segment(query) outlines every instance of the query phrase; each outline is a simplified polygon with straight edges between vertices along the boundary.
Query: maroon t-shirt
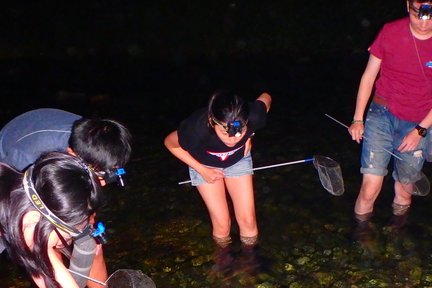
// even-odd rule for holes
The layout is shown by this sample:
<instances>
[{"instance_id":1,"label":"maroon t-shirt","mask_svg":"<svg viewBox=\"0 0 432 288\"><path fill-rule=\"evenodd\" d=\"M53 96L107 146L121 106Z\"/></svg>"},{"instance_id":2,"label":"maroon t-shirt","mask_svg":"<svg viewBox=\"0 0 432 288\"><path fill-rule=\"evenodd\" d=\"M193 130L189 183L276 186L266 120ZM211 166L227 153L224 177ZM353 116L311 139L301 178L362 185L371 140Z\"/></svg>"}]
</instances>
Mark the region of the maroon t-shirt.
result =
<instances>
[{"instance_id":1,"label":"maroon t-shirt","mask_svg":"<svg viewBox=\"0 0 432 288\"><path fill-rule=\"evenodd\" d=\"M203 108L195 112L186 119L182 121L178 129L178 133L179 143L182 148L190 153L196 160L205 165L213 167L226 168L238 162L244 156L245 144L248 139L256 130L265 126L267 116L265 103L258 100L249 104L250 111L247 126L247 131L241 140L233 147L229 147L224 144L216 134L213 128L208 126L208 118L207 109Z\"/></svg>"},{"instance_id":2,"label":"maroon t-shirt","mask_svg":"<svg viewBox=\"0 0 432 288\"><path fill-rule=\"evenodd\" d=\"M380 74L376 82L376 89L375 94L387 100L389 110L400 119L413 122L419 122L424 119L427 114L432 108L432 38L425 40L416 39L412 34L410 30L409 18L408 17L385 24L370 48L370 53L378 58L382 60Z\"/></svg>"}]
</instances>

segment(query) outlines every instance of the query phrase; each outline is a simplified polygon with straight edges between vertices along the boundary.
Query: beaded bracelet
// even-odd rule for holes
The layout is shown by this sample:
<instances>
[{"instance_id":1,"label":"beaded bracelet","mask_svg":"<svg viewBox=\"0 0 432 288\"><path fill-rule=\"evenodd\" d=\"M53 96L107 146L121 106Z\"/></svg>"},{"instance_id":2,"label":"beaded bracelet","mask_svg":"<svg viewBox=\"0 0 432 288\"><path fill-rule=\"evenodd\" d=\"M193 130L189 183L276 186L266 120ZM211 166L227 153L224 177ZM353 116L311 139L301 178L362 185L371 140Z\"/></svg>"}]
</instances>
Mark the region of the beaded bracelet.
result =
<instances>
[{"instance_id":1,"label":"beaded bracelet","mask_svg":"<svg viewBox=\"0 0 432 288\"><path fill-rule=\"evenodd\" d=\"M363 124L364 124L364 121L362 120L352 120L352 124L358 123Z\"/></svg>"}]
</instances>

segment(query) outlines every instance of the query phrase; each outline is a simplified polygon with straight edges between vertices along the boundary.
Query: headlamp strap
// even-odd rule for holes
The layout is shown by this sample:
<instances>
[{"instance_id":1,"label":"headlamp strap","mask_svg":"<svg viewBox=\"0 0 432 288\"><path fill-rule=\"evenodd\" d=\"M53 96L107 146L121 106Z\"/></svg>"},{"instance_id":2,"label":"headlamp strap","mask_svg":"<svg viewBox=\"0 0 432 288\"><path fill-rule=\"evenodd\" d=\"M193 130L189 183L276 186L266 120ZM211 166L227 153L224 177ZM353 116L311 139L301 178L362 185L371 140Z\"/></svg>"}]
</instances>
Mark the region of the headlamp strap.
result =
<instances>
[{"instance_id":1,"label":"headlamp strap","mask_svg":"<svg viewBox=\"0 0 432 288\"><path fill-rule=\"evenodd\" d=\"M48 209L38 194L31 179L34 167L34 164L25 171L22 183L27 196L30 201L37 210L50 222L56 227L61 230L69 234L73 237L75 237L82 233L81 231L67 224Z\"/></svg>"}]
</instances>

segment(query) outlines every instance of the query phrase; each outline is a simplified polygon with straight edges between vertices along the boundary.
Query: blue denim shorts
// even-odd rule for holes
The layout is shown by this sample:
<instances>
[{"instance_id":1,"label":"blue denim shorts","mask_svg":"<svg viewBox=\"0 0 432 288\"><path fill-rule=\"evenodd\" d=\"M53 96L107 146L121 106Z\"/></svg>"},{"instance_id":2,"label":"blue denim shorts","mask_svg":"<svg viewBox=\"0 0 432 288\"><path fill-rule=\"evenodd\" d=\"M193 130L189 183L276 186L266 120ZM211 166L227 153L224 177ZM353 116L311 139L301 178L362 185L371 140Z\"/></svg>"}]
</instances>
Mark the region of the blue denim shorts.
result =
<instances>
[{"instance_id":1,"label":"blue denim shorts","mask_svg":"<svg viewBox=\"0 0 432 288\"><path fill-rule=\"evenodd\" d=\"M390 151L402 159L394 158L394 163L393 178L403 183L411 183L417 181L418 173L422 168L425 159L424 155L426 147L426 138L422 139L417 148L413 151L402 153L397 150L405 135L415 127L417 123L405 121L400 119L391 113L388 108L372 102L368 111L365 123L365 129L362 148L361 167L361 173L366 174L372 174L380 176L384 176L388 174L387 168L392 155L383 149Z\"/></svg>"},{"instance_id":2,"label":"blue denim shorts","mask_svg":"<svg viewBox=\"0 0 432 288\"><path fill-rule=\"evenodd\" d=\"M249 154L233 165L226 168L220 168L224 173L224 177L227 178L239 177L245 175L253 175L253 163L252 159L251 154ZM189 167L189 173L191 181L192 186L198 186L207 183L199 173L193 168Z\"/></svg>"}]
</instances>

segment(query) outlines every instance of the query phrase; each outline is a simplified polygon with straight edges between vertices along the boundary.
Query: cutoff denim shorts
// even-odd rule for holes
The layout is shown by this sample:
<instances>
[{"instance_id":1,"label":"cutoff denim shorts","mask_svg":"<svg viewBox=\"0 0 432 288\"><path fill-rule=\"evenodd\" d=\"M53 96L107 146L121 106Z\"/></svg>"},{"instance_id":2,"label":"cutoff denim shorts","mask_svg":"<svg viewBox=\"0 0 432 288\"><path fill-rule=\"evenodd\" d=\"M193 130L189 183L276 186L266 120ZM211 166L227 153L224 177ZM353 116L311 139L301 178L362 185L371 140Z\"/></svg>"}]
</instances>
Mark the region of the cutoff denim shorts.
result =
<instances>
[{"instance_id":1,"label":"cutoff denim shorts","mask_svg":"<svg viewBox=\"0 0 432 288\"><path fill-rule=\"evenodd\" d=\"M250 153L249 154L233 165L226 168L220 168L224 173L224 177L227 178L239 177L245 175L253 175L253 161ZM198 186L207 183L199 173L193 168L189 167L189 173L191 181L192 186Z\"/></svg>"},{"instance_id":2,"label":"cutoff denim shorts","mask_svg":"<svg viewBox=\"0 0 432 288\"><path fill-rule=\"evenodd\" d=\"M402 153L397 150L405 135L415 127L417 123L405 121L400 119L391 113L388 108L372 102L368 111L365 123L365 129L362 148L361 167L361 173L366 174L372 174L380 176L384 176L388 174L387 168L392 155L383 149L385 149L392 152L403 160L394 158L394 168L392 176L396 180L402 183L412 183L418 180L418 175L422 168L425 159L424 154L426 151L427 138L423 138L415 150L408 152Z\"/></svg>"}]
</instances>

